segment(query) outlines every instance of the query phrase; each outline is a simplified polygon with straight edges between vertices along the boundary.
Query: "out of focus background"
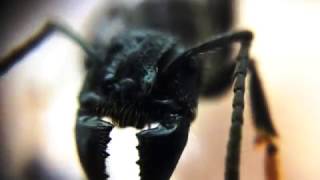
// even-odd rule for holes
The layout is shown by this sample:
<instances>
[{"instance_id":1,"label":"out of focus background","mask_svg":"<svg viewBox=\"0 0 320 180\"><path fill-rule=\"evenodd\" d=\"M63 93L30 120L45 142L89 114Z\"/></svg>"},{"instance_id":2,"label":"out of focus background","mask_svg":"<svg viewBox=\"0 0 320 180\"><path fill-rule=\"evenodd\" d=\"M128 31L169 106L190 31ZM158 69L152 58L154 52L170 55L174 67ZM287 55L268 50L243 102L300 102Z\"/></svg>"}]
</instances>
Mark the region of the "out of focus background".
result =
<instances>
[{"instance_id":1,"label":"out of focus background","mask_svg":"<svg viewBox=\"0 0 320 180\"><path fill-rule=\"evenodd\" d=\"M320 107L320 82L318 69L320 56L318 48L320 26L318 22L320 15L320 0L271 0L265 1L241 0L233 2L233 29L251 29L255 34L251 55L256 59L276 128L279 132L279 141L283 179L298 180L320 180L318 167L320 163L320 111L316 108ZM79 164L75 146L74 133L75 114L78 106L77 97L84 75L82 61L84 54L75 44L60 34L54 34L27 56L7 74L0 79L0 179L73 179L85 179ZM86 39L90 39L96 19L104 14L103 12L115 5L107 0L58 0L54 1L44 0L14 0L1 2L0 58L36 31L48 18L64 22ZM210 180L223 179L225 154L230 122L232 93L228 92L225 96L210 100L201 101L198 112L198 117L192 127L189 137L189 141L172 179L177 180ZM250 104L246 104L241 161L241 179L263 180L263 151L253 146L255 133L250 120ZM117 5L124 4L133 9L141 0L117 0ZM218 0L207 1L218 5ZM203 0L197 0L201 3L208 3ZM112 27L119 28L116 22Z\"/></svg>"}]
</instances>

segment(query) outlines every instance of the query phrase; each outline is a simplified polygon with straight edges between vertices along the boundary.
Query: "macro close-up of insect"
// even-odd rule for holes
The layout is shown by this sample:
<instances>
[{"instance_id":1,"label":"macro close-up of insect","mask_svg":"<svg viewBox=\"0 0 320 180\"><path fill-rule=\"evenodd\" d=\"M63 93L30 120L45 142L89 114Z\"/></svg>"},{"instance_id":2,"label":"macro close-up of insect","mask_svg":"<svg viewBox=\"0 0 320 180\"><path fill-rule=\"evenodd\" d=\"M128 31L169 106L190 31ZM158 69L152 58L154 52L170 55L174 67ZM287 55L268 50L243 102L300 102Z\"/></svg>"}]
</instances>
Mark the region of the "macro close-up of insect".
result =
<instances>
[{"instance_id":1,"label":"macro close-up of insect","mask_svg":"<svg viewBox=\"0 0 320 180\"><path fill-rule=\"evenodd\" d=\"M113 179L107 159L113 155L108 150L109 146L112 141L111 134L114 129L134 128L138 131L135 135L138 142L136 148L139 158L136 162L139 168L139 179L144 180L170 180L180 161L190 136L190 132L198 113L198 105L202 99L214 101L232 89L232 100L229 104L231 108L230 116L231 122L228 138L225 149L225 160L223 177L227 180L241 180L242 128L245 119L244 108L249 107L255 132L254 144L263 146L265 152L258 162L263 166L263 179L270 180L281 180L280 172L278 136L280 136L273 123L269 105L260 74L257 67L258 63L251 54L251 47L255 40L255 34L249 30L233 30L233 16L234 1L209 1L205 3L196 3L192 1L154 1L143 2L131 8L115 5L102 13L103 18L91 23L91 41L88 41L66 24L54 19L47 22L26 40L1 58L0 63L0 76L4 77L18 66L31 53L52 35L59 34L78 45L86 56L83 58L84 76L78 95L78 104L74 126L74 135L77 153L81 167L86 177L93 180ZM120 20L122 28L113 33L104 30L119 24ZM155 19L157 15L162 13L163 17ZM186 17L186 13L194 16ZM196 29L196 23L201 28ZM208 175L208 179L213 179Z\"/></svg>"}]
</instances>

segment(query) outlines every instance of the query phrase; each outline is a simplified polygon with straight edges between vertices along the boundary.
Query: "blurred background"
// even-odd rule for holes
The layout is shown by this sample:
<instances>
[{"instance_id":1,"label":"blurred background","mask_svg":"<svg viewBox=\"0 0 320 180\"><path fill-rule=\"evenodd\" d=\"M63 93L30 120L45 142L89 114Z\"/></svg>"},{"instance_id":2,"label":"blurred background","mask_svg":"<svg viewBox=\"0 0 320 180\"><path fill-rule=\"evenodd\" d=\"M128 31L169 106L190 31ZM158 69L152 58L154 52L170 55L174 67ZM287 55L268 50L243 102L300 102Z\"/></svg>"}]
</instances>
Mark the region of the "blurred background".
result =
<instances>
[{"instance_id":1,"label":"blurred background","mask_svg":"<svg viewBox=\"0 0 320 180\"><path fill-rule=\"evenodd\" d=\"M231 21L215 32L230 28L235 29L250 29L256 34L252 49L252 56L256 59L276 128L280 132L279 141L283 179L298 180L316 180L320 178L318 167L320 163L320 120L320 114L317 109L320 105L320 81L318 71L320 54L318 48L320 26L317 22L320 16L320 0L270 0L266 1L236 0L226 9L234 12L232 19L224 17L223 11L220 19ZM85 179L79 164L75 146L74 133L75 114L78 106L77 97L84 75L82 60L84 55L80 48L60 34L54 34L27 56L7 74L0 78L0 179ZM33 0L25 1L14 0L1 2L0 58L36 31L48 18L63 22L86 39L92 39L94 31L103 21L98 20L107 15L114 16L107 10L124 5L133 10L141 0L124 0L113 3L107 0L85 0L80 2L75 0ZM225 154L230 122L232 93L228 92L225 96L210 101L206 100L201 101L198 112L198 117L192 127L189 137L189 141L172 179L177 180L191 180L223 179ZM241 179L263 180L263 152L253 146L255 132L251 124L249 103L246 106L241 161ZM214 0L210 1L198 0L198 3L210 3L213 8L223 1ZM115 21L110 26L114 30L123 27ZM204 24L196 23L197 28ZM202 18L213 18L209 15Z\"/></svg>"}]
</instances>

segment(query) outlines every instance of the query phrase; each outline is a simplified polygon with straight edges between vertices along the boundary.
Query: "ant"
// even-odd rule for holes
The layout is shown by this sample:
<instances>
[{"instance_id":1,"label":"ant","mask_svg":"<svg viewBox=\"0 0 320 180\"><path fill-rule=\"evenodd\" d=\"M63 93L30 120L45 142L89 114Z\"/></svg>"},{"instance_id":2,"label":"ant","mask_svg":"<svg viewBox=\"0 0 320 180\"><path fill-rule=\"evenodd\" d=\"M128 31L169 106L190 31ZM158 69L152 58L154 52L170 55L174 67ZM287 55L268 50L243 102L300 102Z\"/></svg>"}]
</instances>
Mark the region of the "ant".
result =
<instances>
[{"instance_id":1,"label":"ant","mask_svg":"<svg viewBox=\"0 0 320 180\"><path fill-rule=\"evenodd\" d=\"M244 104L245 83L247 72L251 74L249 86L254 123L258 133L257 142L266 143L267 150L266 165L268 176L277 176L277 169L275 161L278 149L275 140L277 133L273 125L258 73L254 62L249 55L253 34L246 30L220 34L203 43L187 48L178 42L175 36L163 32L146 29L130 29L117 34L107 45L98 48L103 50L102 53L64 25L53 22L47 22L39 32L0 60L0 76L2 76L31 51L49 36L56 32L62 33L81 47L87 55L84 65L86 69L86 77L79 98L80 107L78 111L75 130L78 152L82 166L88 178L98 180L107 178L105 160L109 155L106 151L110 139L109 135L114 127L134 127L141 130L137 135L139 143L138 148L140 158L137 163L140 167L140 175L142 180L168 180L172 174L186 145L190 126L196 116L199 97L203 95L215 96L228 89L233 84L234 97L232 105L233 109L231 126L226 158L225 179L230 180L239 179L240 151ZM208 87L203 92L204 80L201 75L206 67L199 55L229 47L233 43L239 43L241 47L235 61L212 59L219 67L217 72L212 76ZM111 117L111 122L104 121L104 117ZM151 128L151 124L157 124L156 128Z\"/></svg>"}]
</instances>

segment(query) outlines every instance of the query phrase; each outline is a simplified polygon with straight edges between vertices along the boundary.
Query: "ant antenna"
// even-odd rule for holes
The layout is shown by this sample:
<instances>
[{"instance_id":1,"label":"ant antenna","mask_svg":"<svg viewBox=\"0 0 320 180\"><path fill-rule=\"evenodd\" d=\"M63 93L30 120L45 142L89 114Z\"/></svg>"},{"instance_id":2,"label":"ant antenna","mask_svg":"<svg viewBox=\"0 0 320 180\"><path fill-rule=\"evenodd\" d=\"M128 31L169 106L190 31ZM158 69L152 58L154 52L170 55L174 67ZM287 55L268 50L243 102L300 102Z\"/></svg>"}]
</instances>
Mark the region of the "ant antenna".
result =
<instances>
[{"instance_id":1,"label":"ant antenna","mask_svg":"<svg viewBox=\"0 0 320 180\"><path fill-rule=\"evenodd\" d=\"M47 22L37 33L20 45L14 49L7 55L1 58L0 61L0 77L8 71L26 55L33 49L41 43L42 41L55 32L59 32L65 35L78 44L85 52L90 58L87 59L101 60L99 59L101 59L91 46L87 43L78 35L70 30L70 29L63 25L55 22Z\"/></svg>"}]
</instances>

